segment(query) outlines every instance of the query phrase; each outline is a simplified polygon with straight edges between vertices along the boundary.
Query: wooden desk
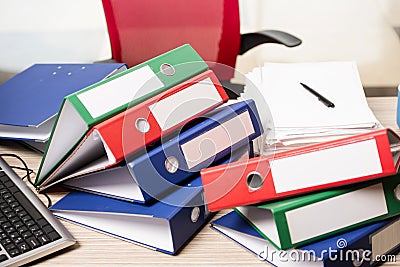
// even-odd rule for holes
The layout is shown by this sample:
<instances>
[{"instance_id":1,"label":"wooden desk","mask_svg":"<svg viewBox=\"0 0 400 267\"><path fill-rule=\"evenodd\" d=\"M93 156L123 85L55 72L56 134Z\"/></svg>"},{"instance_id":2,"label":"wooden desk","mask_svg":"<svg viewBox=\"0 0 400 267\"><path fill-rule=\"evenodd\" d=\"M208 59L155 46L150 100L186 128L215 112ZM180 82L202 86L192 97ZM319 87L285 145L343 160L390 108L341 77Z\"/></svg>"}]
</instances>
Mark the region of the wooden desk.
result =
<instances>
[{"instance_id":1,"label":"wooden desk","mask_svg":"<svg viewBox=\"0 0 400 267\"><path fill-rule=\"evenodd\" d=\"M176 256L167 255L157 252L89 230L84 228L67 222L63 222L78 241L77 246L57 254L34 263L33 266L72 266L76 264L83 266L116 266L129 265L148 266L152 265L173 266L186 266L190 265L197 266L251 266L255 265L264 266L269 266L259 260L254 255L227 238L211 229L208 225L203 228L197 236ZM400 131L396 123L396 116L397 98L393 97L378 97L368 99L368 103L378 119L385 127L389 127L399 133ZM14 153L19 155L28 163L29 167L37 171L40 161L41 156L37 153L29 150L11 141L0 141L0 153ZM386 263L382 266L400 266L400 253L397 256L397 262ZM62 196L63 192L49 194L54 202ZM10 164L20 164L17 160L6 158ZM221 211L213 218L217 218L229 211ZM18 172L22 176L24 172Z\"/></svg>"}]
</instances>

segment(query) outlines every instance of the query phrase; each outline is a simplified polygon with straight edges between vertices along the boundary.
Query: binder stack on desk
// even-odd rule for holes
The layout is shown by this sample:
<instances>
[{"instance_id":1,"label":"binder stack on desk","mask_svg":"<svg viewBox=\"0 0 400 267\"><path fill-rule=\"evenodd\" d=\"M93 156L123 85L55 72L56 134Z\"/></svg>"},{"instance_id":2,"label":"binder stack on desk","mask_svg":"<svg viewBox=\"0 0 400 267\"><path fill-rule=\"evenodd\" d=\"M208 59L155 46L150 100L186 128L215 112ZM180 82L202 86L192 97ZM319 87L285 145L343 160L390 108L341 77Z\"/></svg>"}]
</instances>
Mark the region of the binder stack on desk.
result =
<instances>
[{"instance_id":1,"label":"binder stack on desk","mask_svg":"<svg viewBox=\"0 0 400 267\"><path fill-rule=\"evenodd\" d=\"M383 258L390 258L400 247L400 177L398 173L400 137L391 130L378 127L364 130L365 132L335 136L329 134L324 141L325 136L321 135L321 141L289 149L278 149L275 154L268 153L248 160L205 168L201 172L206 201L211 212L233 207L234 211L213 222L212 227L254 253L261 259L278 266L367 266L381 264ZM335 112L334 108L324 107L331 112ZM287 255L282 259L278 255ZM329 97L336 104L335 98ZM321 108L325 106L320 103Z\"/></svg>"},{"instance_id":2,"label":"binder stack on desk","mask_svg":"<svg viewBox=\"0 0 400 267\"><path fill-rule=\"evenodd\" d=\"M252 140L260 136L263 131L254 100L237 101L232 104L224 104L229 98L217 78L207 65L189 45L184 45L105 80L66 97L61 108L35 182L38 190L45 190L59 183L76 190L65 196L51 208L55 215L61 218L152 249L171 254L177 253L182 247L208 220L213 215L204 204L200 170L213 165L224 164L252 155Z\"/></svg>"}]
</instances>

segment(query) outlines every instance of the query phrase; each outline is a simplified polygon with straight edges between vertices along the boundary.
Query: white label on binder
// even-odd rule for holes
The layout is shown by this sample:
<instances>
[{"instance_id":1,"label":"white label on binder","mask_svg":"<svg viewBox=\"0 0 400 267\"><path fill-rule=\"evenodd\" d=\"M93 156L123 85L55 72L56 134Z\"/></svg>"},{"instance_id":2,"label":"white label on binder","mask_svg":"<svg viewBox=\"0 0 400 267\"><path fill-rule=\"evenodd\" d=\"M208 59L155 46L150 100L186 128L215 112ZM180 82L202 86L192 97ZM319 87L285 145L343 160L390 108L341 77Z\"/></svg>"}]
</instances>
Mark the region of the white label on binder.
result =
<instances>
[{"instance_id":1,"label":"white label on binder","mask_svg":"<svg viewBox=\"0 0 400 267\"><path fill-rule=\"evenodd\" d=\"M148 65L143 67L102 84L94 88L79 94L77 96L93 118L96 118L112 110L130 102L155 90L162 88L164 85Z\"/></svg>"},{"instance_id":2,"label":"white label on binder","mask_svg":"<svg viewBox=\"0 0 400 267\"><path fill-rule=\"evenodd\" d=\"M377 217L388 213L383 185L380 183L361 189L357 190L337 196L295 209L286 212L286 216L290 235L293 244L318 236L346 227Z\"/></svg>"},{"instance_id":3,"label":"white label on binder","mask_svg":"<svg viewBox=\"0 0 400 267\"><path fill-rule=\"evenodd\" d=\"M219 153L225 149L237 143L255 132L250 116L249 112L245 111L229 120L181 145L181 148L189 169L201 163Z\"/></svg>"},{"instance_id":4,"label":"white label on binder","mask_svg":"<svg viewBox=\"0 0 400 267\"><path fill-rule=\"evenodd\" d=\"M370 239L372 244L372 253L371 262L373 262L381 257L379 256L385 255L394 248L400 243L400 220L398 219L382 230L372 235Z\"/></svg>"},{"instance_id":5,"label":"white label on binder","mask_svg":"<svg viewBox=\"0 0 400 267\"><path fill-rule=\"evenodd\" d=\"M364 176L382 173L382 168L377 146L375 139L364 141L312 152L291 157L276 159L271 162L271 170L276 192L279 193L331 183Z\"/></svg>"},{"instance_id":6,"label":"white label on binder","mask_svg":"<svg viewBox=\"0 0 400 267\"><path fill-rule=\"evenodd\" d=\"M219 103L222 103L222 99L218 91L209 77L203 80L157 102L151 105L150 109L154 117L162 130L168 129L186 120L202 111L207 109Z\"/></svg>"}]
</instances>

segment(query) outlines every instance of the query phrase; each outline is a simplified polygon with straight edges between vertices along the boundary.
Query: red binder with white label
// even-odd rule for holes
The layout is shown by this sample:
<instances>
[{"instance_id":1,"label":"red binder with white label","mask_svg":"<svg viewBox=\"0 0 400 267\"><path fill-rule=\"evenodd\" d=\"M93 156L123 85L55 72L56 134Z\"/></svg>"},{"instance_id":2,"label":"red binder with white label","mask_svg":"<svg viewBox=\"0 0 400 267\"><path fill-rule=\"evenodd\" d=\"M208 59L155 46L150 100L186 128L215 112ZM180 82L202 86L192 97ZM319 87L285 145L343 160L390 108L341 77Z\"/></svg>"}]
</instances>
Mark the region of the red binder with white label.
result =
<instances>
[{"instance_id":1,"label":"red binder with white label","mask_svg":"<svg viewBox=\"0 0 400 267\"><path fill-rule=\"evenodd\" d=\"M243 161L202 169L201 174L206 202L210 210L214 211L262 202L301 194L323 189L364 181L395 174L398 168L400 152L396 150L400 143L400 137L388 129L378 129L370 132L328 142L320 143L270 155L262 156Z\"/></svg>"},{"instance_id":2,"label":"red binder with white label","mask_svg":"<svg viewBox=\"0 0 400 267\"><path fill-rule=\"evenodd\" d=\"M125 111L91 128L77 147L71 154L48 178L56 182L111 167L124 160L126 156L138 151L159 140L180 127L220 105L228 100L228 96L214 73L208 70L170 89L147 100L129 108Z\"/></svg>"}]
</instances>

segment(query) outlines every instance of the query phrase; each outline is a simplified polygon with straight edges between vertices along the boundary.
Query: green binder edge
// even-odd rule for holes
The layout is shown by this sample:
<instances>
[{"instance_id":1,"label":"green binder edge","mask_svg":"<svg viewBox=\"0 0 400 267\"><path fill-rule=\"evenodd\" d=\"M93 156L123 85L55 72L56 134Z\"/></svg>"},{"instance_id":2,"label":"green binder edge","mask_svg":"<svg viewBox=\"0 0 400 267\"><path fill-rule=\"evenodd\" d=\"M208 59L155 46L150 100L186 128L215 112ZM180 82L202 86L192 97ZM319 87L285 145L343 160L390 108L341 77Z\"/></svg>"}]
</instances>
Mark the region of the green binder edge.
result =
<instances>
[{"instance_id":1,"label":"green binder edge","mask_svg":"<svg viewBox=\"0 0 400 267\"><path fill-rule=\"evenodd\" d=\"M58 112L54 125L57 125L60 113L64 104L67 100L74 106L86 123L88 127L87 131L93 126L121 112L129 107L144 101L194 76L207 70L208 66L200 56L188 43L172 50L117 74L106 79L98 82L79 91L65 97ZM136 70L148 65L163 83L163 87L116 108L94 119L79 99L78 95ZM84 134L79 139L57 163L51 169L51 170L40 179L39 178L47 153L48 148L52 139L55 127L53 127L51 134L39 167L34 184L37 187L64 161L84 137ZM175 70L175 75L168 76L161 73L160 70L160 65L166 63L172 65ZM184 64L186 63L194 63L192 64Z\"/></svg>"},{"instance_id":2,"label":"green binder edge","mask_svg":"<svg viewBox=\"0 0 400 267\"><path fill-rule=\"evenodd\" d=\"M323 239L340 234L359 227L375 222L400 214L400 200L397 199L395 195L395 190L396 186L400 185L400 173L380 179L378 179L373 181L365 182L335 189L304 195L298 197L281 200L279 201L266 203L256 206L261 209L267 209L272 212L277 229L281 245L279 246L270 240L267 234L263 232L237 210L236 211L252 225L254 229L277 248L281 250L286 250L292 248L298 248ZM382 183L384 191L388 212L388 213L377 217L324 234L296 243L292 243L289 231L287 220L285 214L287 211L302 207L317 202L344 194L374 185Z\"/></svg>"}]
</instances>

